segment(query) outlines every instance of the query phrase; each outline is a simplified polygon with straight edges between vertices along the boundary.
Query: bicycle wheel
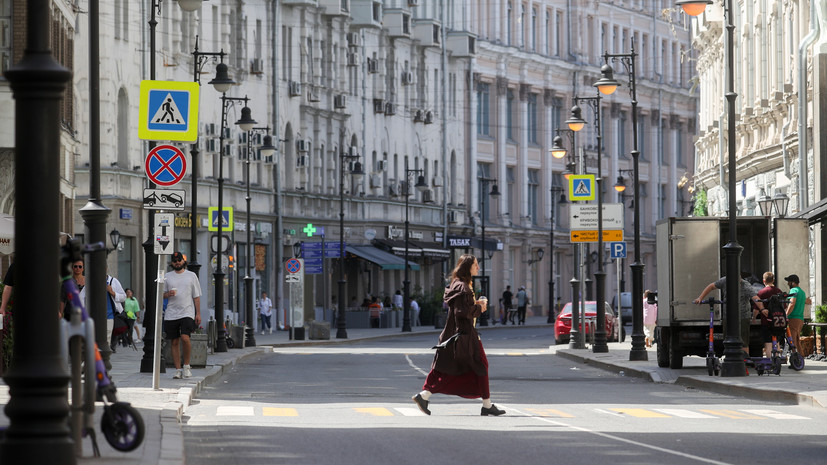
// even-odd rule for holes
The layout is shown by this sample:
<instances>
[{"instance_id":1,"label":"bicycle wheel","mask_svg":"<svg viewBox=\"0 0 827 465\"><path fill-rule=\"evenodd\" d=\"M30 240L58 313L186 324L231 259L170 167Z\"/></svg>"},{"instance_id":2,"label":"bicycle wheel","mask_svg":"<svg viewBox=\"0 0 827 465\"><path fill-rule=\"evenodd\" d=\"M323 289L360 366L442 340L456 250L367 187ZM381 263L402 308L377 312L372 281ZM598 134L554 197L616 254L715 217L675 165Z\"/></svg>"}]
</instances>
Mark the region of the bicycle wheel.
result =
<instances>
[{"instance_id":1,"label":"bicycle wheel","mask_svg":"<svg viewBox=\"0 0 827 465\"><path fill-rule=\"evenodd\" d=\"M104 407L104 412L101 419L101 429L107 441L113 448L122 452L129 452L139 447L143 440L145 432L144 424L140 413L126 402L117 402Z\"/></svg>"}]
</instances>

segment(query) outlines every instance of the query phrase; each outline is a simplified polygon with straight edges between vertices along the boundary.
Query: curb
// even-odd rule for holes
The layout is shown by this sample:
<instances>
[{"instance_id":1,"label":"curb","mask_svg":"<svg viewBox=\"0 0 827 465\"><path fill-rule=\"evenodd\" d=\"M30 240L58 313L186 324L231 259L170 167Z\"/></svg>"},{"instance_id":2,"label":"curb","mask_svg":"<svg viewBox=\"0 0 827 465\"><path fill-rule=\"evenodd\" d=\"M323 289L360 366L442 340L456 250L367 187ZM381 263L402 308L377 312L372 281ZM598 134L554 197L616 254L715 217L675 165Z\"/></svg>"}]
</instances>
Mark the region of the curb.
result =
<instances>
[{"instance_id":1,"label":"curb","mask_svg":"<svg viewBox=\"0 0 827 465\"><path fill-rule=\"evenodd\" d=\"M586 357L568 350L557 350L556 355L562 358L588 365L607 371L617 373L624 372L624 376L639 378L652 382L670 384L671 382L663 379L656 373L632 367L620 366L609 361L597 360ZM570 349L574 351L579 349Z\"/></svg>"}]
</instances>

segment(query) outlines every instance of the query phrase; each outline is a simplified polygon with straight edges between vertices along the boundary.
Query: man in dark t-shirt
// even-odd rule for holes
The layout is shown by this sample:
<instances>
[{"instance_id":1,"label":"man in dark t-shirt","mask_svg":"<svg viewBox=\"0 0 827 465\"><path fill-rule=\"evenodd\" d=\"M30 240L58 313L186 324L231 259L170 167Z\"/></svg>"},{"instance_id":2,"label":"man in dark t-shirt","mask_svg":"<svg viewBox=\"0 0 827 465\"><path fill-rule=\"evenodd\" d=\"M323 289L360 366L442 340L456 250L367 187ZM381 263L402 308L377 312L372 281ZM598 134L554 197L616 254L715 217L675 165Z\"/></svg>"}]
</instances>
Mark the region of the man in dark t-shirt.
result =
<instances>
[{"instance_id":1,"label":"man in dark t-shirt","mask_svg":"<svg viewBox=\"0 0 827 465\"><path fill-rule=\"evenodd\" d=\"M785 334L784 328L775 328L769 314L768 301L773 295L780 294L784 292L775 285L774 273L768 271L763 274L763 282L765 287L758 291L757 296L762 300L767 302L763 304L763 309L754 311L760 317L761 323L761 330L765 356L769 359L772 355L772 336L775 335L777 340L781 340Z\"/></svg>"},{"instance_id":2,"label":"man in dark t-shirt","mask_svg":"<svg viewBox=\"0 0 827 465\"><path fill-rule=\"evenodd\" d=\"M512 301L513 295L510 285L506 287L506 290L502 294L503 310L504 314L502 318L502 323L507 324L506 318L509 314L509 310L513 307Z\"/></svg>"}]
</instances>

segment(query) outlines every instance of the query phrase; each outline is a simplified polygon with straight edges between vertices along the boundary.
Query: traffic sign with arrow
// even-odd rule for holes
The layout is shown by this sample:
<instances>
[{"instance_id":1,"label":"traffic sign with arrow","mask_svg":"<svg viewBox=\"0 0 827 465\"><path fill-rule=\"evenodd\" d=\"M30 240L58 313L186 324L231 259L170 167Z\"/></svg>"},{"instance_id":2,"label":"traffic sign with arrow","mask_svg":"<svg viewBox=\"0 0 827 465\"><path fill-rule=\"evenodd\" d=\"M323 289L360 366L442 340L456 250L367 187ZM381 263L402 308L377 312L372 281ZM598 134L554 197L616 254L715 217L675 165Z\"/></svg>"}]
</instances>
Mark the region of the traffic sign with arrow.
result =
<instances>
[{"instance_id":1,"label":"traffic sign with arrow","mask_svg":"<svg viewBox=\"0 0 827 465\"><path fill-rule=\"evenodd\" d=\"M170 255L173 253L174 243L174 214L168 213L158 213L155 215L154 236L154 253L157 255Z\"/></svg>"}]
</instances>

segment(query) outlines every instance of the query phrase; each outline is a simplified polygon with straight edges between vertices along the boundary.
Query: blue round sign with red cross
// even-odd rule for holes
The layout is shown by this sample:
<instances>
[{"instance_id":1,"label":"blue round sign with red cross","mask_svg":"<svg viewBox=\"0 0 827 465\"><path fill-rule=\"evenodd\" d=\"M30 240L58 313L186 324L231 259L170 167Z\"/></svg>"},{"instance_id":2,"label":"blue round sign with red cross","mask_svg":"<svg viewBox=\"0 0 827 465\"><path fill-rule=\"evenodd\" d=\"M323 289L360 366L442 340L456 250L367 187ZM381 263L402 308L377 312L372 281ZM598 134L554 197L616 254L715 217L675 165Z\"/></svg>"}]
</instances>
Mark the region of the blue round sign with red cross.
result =
<instances>
[{"instance_id":1,"label":"blue round sign with red cross","mask_svg":"<svg viewBox=\"0 0 827 465\"><path fill-rule=\"evenodd\" d=\"M183 179L186 172L186 158L183 152L179 149L171 145L159 145L151 150L147 156L145 162L145 171L150 181L160 186L168 187L176 184Z\"/></svg>"},{"instance_id":2,"label":"blue round sign with red cross","mask_svg":"<svg viewBox=\"0 0 827 465\"><path fill-rule=\"evenodd\" d=\"M301 269L301 263L298 259L292 258L288 260L287 259L286 266L285 264L286 270L290 273L298 273Z\"/></svg>"}]
</instances>

